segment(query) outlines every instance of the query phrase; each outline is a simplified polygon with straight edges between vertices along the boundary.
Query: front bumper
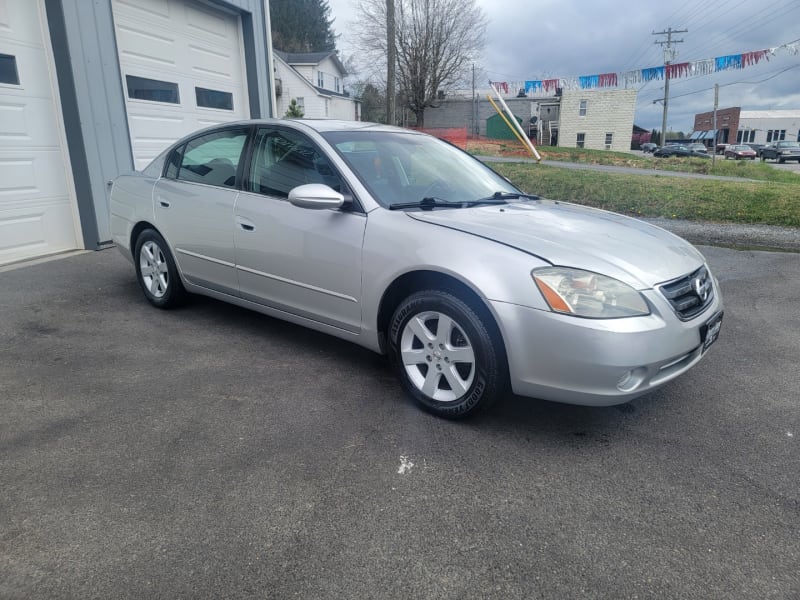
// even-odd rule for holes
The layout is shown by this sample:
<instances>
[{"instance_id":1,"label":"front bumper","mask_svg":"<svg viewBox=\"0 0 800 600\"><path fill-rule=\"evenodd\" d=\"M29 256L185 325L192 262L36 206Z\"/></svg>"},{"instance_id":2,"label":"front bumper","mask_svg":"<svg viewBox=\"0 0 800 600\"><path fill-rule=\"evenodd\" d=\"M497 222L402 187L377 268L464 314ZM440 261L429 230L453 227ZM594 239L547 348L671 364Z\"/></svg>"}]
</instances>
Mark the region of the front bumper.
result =
<instances>
[{"instance_id":1,"label":"front bumper","mask_svg":"<svg viewBox=\"0 0 800 600\"><path fill-rule=\"evenodd\" d=\"M651 391L687 371L701 360L703 353L701 328L724 309L718 285L714 280L714 300L702 313L688 321L681 321L663 296L655 289L643 292L652 310L650 316L603 320L579 318L497 301L491 302L505 340L512 389L516 394L572 404L602 406L620 404Z\"/></svg>"}]
</instances>

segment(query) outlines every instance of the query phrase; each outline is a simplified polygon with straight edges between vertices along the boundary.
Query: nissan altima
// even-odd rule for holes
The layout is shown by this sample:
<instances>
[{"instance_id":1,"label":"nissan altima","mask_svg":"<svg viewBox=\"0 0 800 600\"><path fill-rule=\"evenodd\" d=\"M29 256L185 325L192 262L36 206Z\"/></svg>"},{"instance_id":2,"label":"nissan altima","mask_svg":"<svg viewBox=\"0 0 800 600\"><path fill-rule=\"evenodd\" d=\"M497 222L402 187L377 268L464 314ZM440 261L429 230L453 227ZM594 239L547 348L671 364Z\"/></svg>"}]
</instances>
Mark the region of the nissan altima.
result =
<instances>
[{"instance_id":1,"label":"nissan altima","mask_svg":"<svg viewBox=\"0 0 800 600\"><path fill-rule=\"evenodd\" d=\"M700 361L719 335L724 308L718 284L700 252L687 242L659 228L625 216L529 195L457 147L419 132L375 124L326 120L260 120L225 124L199 131L173 144L142 171L117 177L110 197L110 224L115 244L133 265L144 296L153 306L166 309L180 304L188 294L203 294L337 336L387 356L405 390L424 409L443 417L457 418L482 410L509 391L525 396L584 405L612 405L626 402L683 374Z\"/></svg>"}]
</instances>

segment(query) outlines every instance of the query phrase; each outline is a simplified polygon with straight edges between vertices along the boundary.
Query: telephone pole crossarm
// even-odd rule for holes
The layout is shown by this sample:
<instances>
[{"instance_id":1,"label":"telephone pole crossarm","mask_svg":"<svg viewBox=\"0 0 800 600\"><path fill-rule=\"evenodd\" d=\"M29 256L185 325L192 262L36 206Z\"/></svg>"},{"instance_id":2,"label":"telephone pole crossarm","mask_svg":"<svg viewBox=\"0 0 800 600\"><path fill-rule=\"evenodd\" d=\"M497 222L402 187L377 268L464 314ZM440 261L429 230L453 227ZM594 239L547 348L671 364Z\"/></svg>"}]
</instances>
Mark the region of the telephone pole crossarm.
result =
<instances>
[{"instance_id":1,"label":"telephone pole crossarm","mask_svg":"<svg viewBox=\"0 0 800 600\"><path fill-rule=\"evenodd\" d=\"M675 58L676 54L672 46L678 43L683 43L684 39L673 39L673 34L685 33L689 30L675 30L670 27L666 31L658 32L652 32L652 35L662 36L666 34L667 40L658 40L654 43L664 47L664 63L665 69L664 78L665 82L664 91L663 110L661 136L661 146L664 146L666 141L666 133L669 95L669 69L667 68Z\"/></svg>"}]
</instances>

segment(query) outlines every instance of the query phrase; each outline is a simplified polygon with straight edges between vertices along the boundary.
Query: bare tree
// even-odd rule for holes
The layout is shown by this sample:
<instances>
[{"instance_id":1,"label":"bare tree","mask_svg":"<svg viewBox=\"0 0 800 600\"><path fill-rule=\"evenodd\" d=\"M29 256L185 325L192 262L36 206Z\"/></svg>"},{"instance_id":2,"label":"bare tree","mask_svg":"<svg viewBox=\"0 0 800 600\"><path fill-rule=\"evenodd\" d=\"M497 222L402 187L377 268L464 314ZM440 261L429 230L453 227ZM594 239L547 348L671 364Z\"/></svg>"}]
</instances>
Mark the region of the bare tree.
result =
<instances>
[{"instance_id":1,"label":"bare tree","mask_svg":"<svg viewBox=\"0 0 800 600\"><path fill-rule=\"evenodd\" d=\"M398 91L405 106L415 115L417 126L424 126L424 108L437 105L439 95L466 75L467 67L483 49L485 33L488 21L483 11L475 4L475 0L395 0L397 71ZM387 49L387 5L385 0L359 0L356 24L359 31L358 44L364 58L371 66L386 65Z\"/></svg>"}]
</instances>

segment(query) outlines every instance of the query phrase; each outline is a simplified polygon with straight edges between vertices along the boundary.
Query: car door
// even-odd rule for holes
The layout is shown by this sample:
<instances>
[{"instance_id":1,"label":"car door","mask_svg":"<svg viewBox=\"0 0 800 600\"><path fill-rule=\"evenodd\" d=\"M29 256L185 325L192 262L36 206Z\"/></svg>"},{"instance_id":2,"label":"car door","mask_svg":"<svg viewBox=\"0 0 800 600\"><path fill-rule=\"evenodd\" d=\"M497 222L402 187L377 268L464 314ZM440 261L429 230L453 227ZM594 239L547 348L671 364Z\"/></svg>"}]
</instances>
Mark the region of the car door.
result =
<instances>
[{"instance_id":1,"label":"car door","mask_svg":"<svg viewBox=\"0 0 800 600\"><path fill-rule=\"evenodd\" d=\"M234 222L234 208L238 192L236 182L241 156L251 129L245 126L218 130L198 136L179 147L170 155L165 175L156 184L154 191L154 208L156 225L169 243L181 271L190 283L232 295L238 295L238 280L235 268L235 253L233 236Z\"/></svg>"},{"instance_id":2,"label":"car door","mask_svg":"<svg viewBox=\"0 0 800 600\"><path fill-rule=\"evenodd\" d=\"M352 332L359 332L361 325L361 254L367 216L356 204L348 203L347 208L316 210L294 206L288 200L289 190L306 183L323 183L352 198L345 182L318 146L300 132L287 128L265 126L258 129L254 138L245 184L236 202L234 238L240 291L243 298L289 313Z\"/></svg>"}]
</instances>

